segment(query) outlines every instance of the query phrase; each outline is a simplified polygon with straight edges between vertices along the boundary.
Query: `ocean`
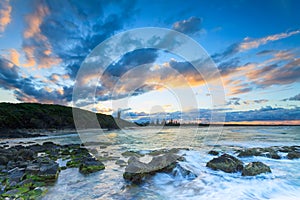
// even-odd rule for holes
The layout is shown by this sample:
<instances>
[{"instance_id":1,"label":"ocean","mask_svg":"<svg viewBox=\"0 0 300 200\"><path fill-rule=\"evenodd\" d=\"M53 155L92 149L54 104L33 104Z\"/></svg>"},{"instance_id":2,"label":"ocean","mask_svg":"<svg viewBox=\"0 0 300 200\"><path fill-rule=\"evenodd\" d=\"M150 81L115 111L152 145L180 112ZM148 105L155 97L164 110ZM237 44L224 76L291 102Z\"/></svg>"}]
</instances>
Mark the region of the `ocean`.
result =
<instances>
[{"instance_id":1,"label":"ocean","mask_svg":"<svg viewBox=\"0 0 300 200\"><path fill-rule=\"evenodd\" d=\"M222 153L226 153L236 156L236 150L253 147L287 146L300 145L300 126L231 126L229 127L173 127L161 129L153 127L108 131L101 132L93 131L79 135L74 133L45 137L25 139L21 140L38 142L51 141L61 144L88 142L93 142L89 148L93 149L92 153L98 152L97 156L105 155L114 158L120 158L126 161L120 154L126 151L137 151L145 155L153 150L161 149L182 148L178 153L186 159L179 164L198 176L194 179L185 178L180 172L175 176L165 173L158 173L140 185L133 186L124 181L123 175L125 167L121 167L115 163L116 159L104 161L106 169L89 175L81 175L77 168L71 168L61 171L57 181L54 185L48 187L48 191L43 200L84 199L110 199L125 200L129 199L140 200L145 199L162 200L173 199L184 200L191 199L195 200L204 199L244 199L285 199L293 200L300 199L300 159L288 160L285 153L279 153L282 158L278 160L260 156L238 158L246 164L255 161L260 161L271 167L272 173L264 174L252 177L244 177L239 173L228 173L212 170L206 167L206 163L217 156L209 155L208 151L213 149ZM141 158L146 162L152 159L147 155ZM18 143L20 139L9 140L10 143ZM61 166L65 165L67 161L59 160ZM106 144L103 148L98 144Z\"/></svg>"}]
</instances>

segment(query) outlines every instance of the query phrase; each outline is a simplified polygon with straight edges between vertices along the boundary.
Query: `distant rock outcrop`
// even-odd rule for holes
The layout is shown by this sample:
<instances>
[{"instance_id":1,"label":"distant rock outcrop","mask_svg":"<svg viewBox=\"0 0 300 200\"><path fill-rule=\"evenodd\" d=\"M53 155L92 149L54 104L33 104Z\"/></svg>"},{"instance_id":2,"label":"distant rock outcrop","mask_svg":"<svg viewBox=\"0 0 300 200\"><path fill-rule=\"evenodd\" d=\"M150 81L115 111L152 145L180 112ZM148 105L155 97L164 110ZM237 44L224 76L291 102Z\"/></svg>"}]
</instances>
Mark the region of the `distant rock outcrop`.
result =
<instances>
[{"instance_id":1,"label":"distant rock outcrop","mask_svg":"<svg viewBox=\"0 0 300 200\"><path fill-rule=\"evenodd\" d=\"M112 116L99 113L95 113L85 110L65 106L33 103L20 103L16 104L10 103L0 103L0 138L2 134L6 138L15 137L26 137L24 131L15 131L18 129L46 129L50 130L65 129L75 129L75 126L73 116L73 108L78 113L83 120L81 126L84 128L97 128L93 123L88 124L90 118L96 117L101 127L105 129L117 129L121 127L130 126L134 126L134 124L121 119L117 119L117 122ZM14 130L13 132L10 130Z\"/></svg>"}]
</instances>

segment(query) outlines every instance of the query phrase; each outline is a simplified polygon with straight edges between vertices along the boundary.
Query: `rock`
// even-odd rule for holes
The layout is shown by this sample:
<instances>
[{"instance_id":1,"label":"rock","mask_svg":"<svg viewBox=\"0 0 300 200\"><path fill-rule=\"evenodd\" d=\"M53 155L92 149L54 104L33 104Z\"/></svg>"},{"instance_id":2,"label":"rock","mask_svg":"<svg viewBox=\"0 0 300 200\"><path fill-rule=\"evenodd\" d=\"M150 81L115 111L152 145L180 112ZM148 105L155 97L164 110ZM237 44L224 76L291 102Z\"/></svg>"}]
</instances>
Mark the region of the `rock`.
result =
<instances>
[{"instance_id":1,"label":"rock","mask_svg":"<svg viewBox=\"0 0 300 200\"><path fill-rule=\"evenodd\" d=\"M105 168L104 164L101 162L93 158L88 158L84 160L82 164L80 164L79 168L79 172L84 173L82 174L87 174L95 172L102 170L106 169Z\"/></svg>"},{"instance_id":2,"label":"rock","mask_svg":"<svg viewBox=\"0 0 300 200\"><path fill-rule=\"evenodd\" d=\"M27 149L23 148L25 149L20 149L18 152L17 156L22 158L24 160L33 160L34 154L34 153L31 149Z\"/></svg>"},{"instance_id":3,"label":"rock","mask_svg":"<svg viewBox=\"0 0 300 200\"><path fill-rule=\"evenodd\" d=\"M219 152L218 152L214 150L210 150L208 153L208 154L213 155L219 155Z\"/></svg>"},{"instance_id":4,"label":"rock","mask_svg":"<svg viewBox=\"0 0 300 200\"><path fill-rule=\"evenodd\" d=\"M9 160L12 161L10 160L14 160L16 159L17 151L16 149L12 148L8 149L0 149L0 156L4 156L5 157Z\"/></svg>"},{"instance_id":5,"label":"rock","mask_svg":"<svg viewBox=\"0 0 300 200\"><path fill-rule=\"evenodd\" d=\"M125 157L132 157L132 156L136 157L140 157L144 156L138 153L139 152L129 151L125 151L127 152L123 152L121 155Z\"/></svg>"},{"instance_id":6,"label":"rock","mask_svg":"<svg viewBox=\"0 0 300 200\"><path fill-rule=\"evenodd\" d=\"M48 149L46 147L38 144L35 144L28 147L28 148L37 153L40 152L44 152Z\"/></svg>"},{"instance_id":7,"label":"rock","mask_svg":"<svg viewBox=\"0 0 300 200\"><path fill-rule=\"evenodd\" d=\"M287 158L290 159L296 159L300 158L300 152L292 151L293 152L289 152L287 155Z\"/></svg>"},{"instance_id":8,"label":"rock","mask_svg":"<svg viewBox=\"0 0 300 200\"><path fill-rule=\"evenodd\" d=\"M127 163L123 160L120 159L116 161L115 164L116 164L122 167L127 165Z\"/></svg>"},{"instance_id":9,"label":"rock","mask_svg":"<svg viewBox=\"0 0 300 200\"><path fill-rule=\"evenodd\" d=\"M188 150L190 149L180 148L174 148L170 149L162 149L154 150L147 154L150 155L155 156L160 155L169 154L167 153L176 154L181 150Z\"/></svg>"},{"instance_id":10,"label":"rock","mask_svg":"<svg viewBox=\"0 0 300 200\"><path fill-rule=\"evenodd\" d=\"M7 197L16 197L28 192L30 189L27 187L22 187L20 188L19 188L7 191L6 193L2 194L2 196Z\"/></svg>"},{"instance_id":11,"label":"rock","mask_svg":"<svg viewBox=\"0 0 300 200\"><path fill-rule=\"evenodd\" d=\"M133 183L137 184L141 183L144 179L151 175L155 174L157 172L170 172L176 167L177 163L177 162L181 157L177 155L173 154L167 154L161 156L153 157L151 161L148 163L144 163L140 161L137 157L130 157L128 161L128 164L125 169L123 176L124 179Z\"/></svg>"},{"instance_id":12,"label":"rock","mask_svg":"<svg viewBox=\"0 0 300 200\"><path fill-rule=\"evenodd\" d=\"M188 180L192 180L196 178L198 176L196 175L190 171L177 164L177 165L172 171L172 175L175 176L181 176Z\"/></svg>"},{"instance_id":13,"label":"rock","mask_svg":"<svg viewBox=\"0 0 300 200\"><path fill-rule=\"evenodd\" d=\"M38 174L38 176L43 178L49 180L57 179L59 172L59 167L58 163L54 162L50 162L52 163L45 164L41 164Z\"/></svg>"},{"instance_id":14,"label":"rock","mask_svg":"<svg viewBox=\"0 0 300 200\"><path fill-rule=\"evenodd\" d=\"M15 182L17 183L21 181L24 175L24 170L25 169L15 168L9 171L8 172L8 176L7 176L9 183Z\"/></svg>"},{"instance_id":15,"label":"rock","mask_svg":"<svg viewBox=\"0 0 300 200\"><path fill-rule=\"evenodd\" d=\"M281 158L275 151L271 151L267 153L265 153L265 155L266 157L274 159L280 159Z\"/></svg>"},{"instance_id":16,"label":"rock","mask_svg":"<svg viewBox=\"0 0 300 200\"><path fill-rule=\"evenodd\" d=\"M29 174L38 174L40 168L40 164L38 163L31 163L33 164L29 164L26 168L25 172Z\"/></svg>"},{"instance_id":17,"label":"rock","mask_svg":"<svg viewBox=\"0 0 300 200\"><path fill-rule=\"evenodd\" d=\"M32 179L26 179L18 183L18 186L22 187L26 187L27 185L27 187L31 187L34 183Z\"/></svg>"},{"instance_id":18,"label":"rock","mask_svg":"<svg viewBox=\"0 0 300 200\"><path fill-rule=\"evenodd\" d=\"M271 171L270 167L261 162L252 162L248 164L244 167L244 168L242 172L242 176L255 176L262 173L271 173Z\"/></svg>"},{"instance_id":19,"label":"rock","mask_svg":"<svg viewBox=\"0 0 300 200\"><path fill-rule=\"evenodd\" d=\"M243 162L232 156L227 154L224 154L219 157L213 159L206 164L206 166L214 170L221 170L228 173L232 173L240 171L242 171L243 167Z\"/></svg>"},{"instance_id":20,"label":"rock","mask_svg":"<svg viewBox=\"0 0 300 200\"><path fill-rule=\"evenodd\" d=\"M251 148L243 150L238 154L238 157L246 157L257 156L261 156L263 152L264 152L262 148Z\"/></svg>"},{"instance_id":21,"label":"rock","mask_svg":"<svg viewBox=\"0 0 300 200\"><path fill-rule=\"evenodd\" d=\"M298 151L299 153L300 149L300 146L282 146L284 147L280 147L279 150L281 152L287 153L296 151L297 152Z\"/></svg>"},{"instance_id":22,"label":"rock","mask_svg":"<svg viewBox=\"0 0 300 200\"><path fill-rule=\"evenodd\" d=\"M262 148L256 147L258 148L251 148L240 151L240 154L239 152L238 157L245 157L258 156L262 156L274 159L280 159L280 157L277 153L272 147L266 148Z\"/></svg>"},{"instance_id":23,"label":"rock","mask_svg":"<svg viewBox=\"0 0 300 200\"><path fill-rule=\"evenodd\" d=\"M0 158L0 165L5 165L9 162L8 161L7 157L1 155Z\"/></svg>"}]
</instances>

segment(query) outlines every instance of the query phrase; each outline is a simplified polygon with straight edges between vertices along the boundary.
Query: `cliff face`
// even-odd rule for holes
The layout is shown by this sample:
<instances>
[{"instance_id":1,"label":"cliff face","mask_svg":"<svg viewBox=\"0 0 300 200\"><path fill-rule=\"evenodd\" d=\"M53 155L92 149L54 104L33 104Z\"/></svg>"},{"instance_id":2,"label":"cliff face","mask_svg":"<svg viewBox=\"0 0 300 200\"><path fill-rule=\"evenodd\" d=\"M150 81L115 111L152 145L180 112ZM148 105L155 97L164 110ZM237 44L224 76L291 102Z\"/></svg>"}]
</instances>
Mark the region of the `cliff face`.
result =
<instances>
[{"instance_id":1,"label":"cliff face","mask_svg":"<svg viewBox=\"0 0 300 200\"><path fill-rule=\"evenodd\" d=\"M0 128L3 129L75 129L73 118L72 108L64 106L59 105L55 105L32 103L21 103L17 104L7 103L0 103ZM102 128L114 129L119 128L115 120L112 116L103 114L97 113L97 118ZM78 109L85 118L96 114L89 111ZM122 119L120 124L123 126L133 126L133 124ZM94 128L96 127L91 127L87 124L86 128Z\"/></svg>"}]
</instances>

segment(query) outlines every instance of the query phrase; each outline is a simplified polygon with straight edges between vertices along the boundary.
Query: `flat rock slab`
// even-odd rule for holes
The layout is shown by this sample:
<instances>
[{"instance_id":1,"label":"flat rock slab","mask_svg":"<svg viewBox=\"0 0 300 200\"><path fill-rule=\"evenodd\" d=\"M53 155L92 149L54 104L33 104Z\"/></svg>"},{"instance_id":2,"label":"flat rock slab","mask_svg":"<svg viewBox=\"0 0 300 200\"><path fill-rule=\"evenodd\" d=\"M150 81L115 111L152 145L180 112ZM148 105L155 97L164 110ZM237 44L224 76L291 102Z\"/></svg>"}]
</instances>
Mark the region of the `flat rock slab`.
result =
<instances>
[{"instance_id":1,"label":"flat rock slab","mask_svg":"<svg viewBox=\"0 0 300 200\"><path fill-rule=\"evenodd\" d=\"M175 154L166 154L161 156L153 157L152 159L149 163L145 163L140 161L137 157L130 157L128 161L128 164L125 169L125 173L123 175L124 179L136 184L140 183L147 177L151 175L153 175L157 172L170 172L176 167L177 163L177 161L181 159L181 157Z\"/></svg>"}]
</instances>

